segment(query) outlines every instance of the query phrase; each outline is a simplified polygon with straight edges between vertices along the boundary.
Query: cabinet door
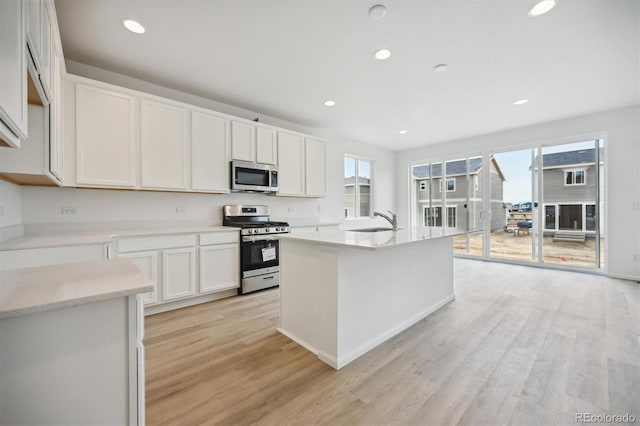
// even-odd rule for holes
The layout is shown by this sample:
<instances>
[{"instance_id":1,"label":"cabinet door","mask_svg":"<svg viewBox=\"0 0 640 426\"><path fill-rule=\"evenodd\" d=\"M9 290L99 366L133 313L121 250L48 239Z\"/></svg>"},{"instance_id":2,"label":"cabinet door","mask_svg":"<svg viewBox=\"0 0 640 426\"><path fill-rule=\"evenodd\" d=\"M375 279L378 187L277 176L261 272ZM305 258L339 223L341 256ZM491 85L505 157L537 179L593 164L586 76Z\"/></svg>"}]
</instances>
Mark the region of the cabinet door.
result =
<instances>
[{"instance_id":1,"label":"cabinet door","mask_svg":"<svg viewBox=\"0 0 640 426\"><path fill-rule=\"evenodd\" d=\"M162 272L163 294L163 301L167 301L191 296L195 295L195 248L184 248L180 249L163 250L162 254Z\"/></svg>"},{"instance_id":2,"label":"cabinet door","mask_svg":"<svg viewBox=\"0 0 640 426\"><path fill-rule=\"evenodd\" d=\"M6 145L20 147L20 138L26 138L27 134L27 62L26 57L25 28L26 22L25 15L26 11L20 0L1 0L0 6L0 141L4 141Z\"/></svg>"},{"instance_id":3,"label":"cabinet door","mask_svg":"<svg viewBox=\"0 0 640 426\"><path fill-rule=\"evenodd\" d=\"M255 141L255 126L248 124L234 121L232 124L232 130L231 134L232 142L232 159L236 160L255 161L255 155L254 151Z\"/></svg>"},{"instance_id":4,"label":"cabinet door","mask_svg":"<svg viewBox=\"0 0 640 426\"><path fill-rule=\"evenodd\" d=\"M200 270L199 291L201 294L205 293L225 290L239 287L239 247L237 242L233 244L226 244L200 247Z\"/></svg>"},{"instance_id":5,"label":"cabinet door","mask_svg":"<svg viewBox=\"0 0 640 426\"><path fill-rule=\"evenodd\" d=\"M200 191L229 192L229 178L228 135L229 121L225 119L211 115L197 112L192 112L191 132L192 136L191 141L192 189Z\"/></svg>"},{"instance_id":6,"label":"cabinet door","mask_svg":"<svg viewBox=\"0 0 640 426\"><path fill-rule=\"evenodd\" d=\"M306 193L307 196L321 197L326 196L326 145L324 142L312 139L305 139L305 163L306 167L305 171Z\"/></svg>"},{"instance_id":7,"label":"cabinet door","mask_svg":"<svg viewBox=\"0 0 640 426\"><path fill-rule=\"evenodd\" d=\"M266 164L277 165L277 135L275 130L257 127L256 132L256 162Z\"/></svg>"},{"instance_id":8,"label":"cabinet door","mask_svg":"<svg viewBox=\"0 0 640 426\"><path fill-rule=\"evenodd\" d=\"M62 139L63 119L62 115L63 95L63 87L61 65L61 55L58 49L54 47L52 58L53 77L52 84L52 102L50 106L50 132L49 169L51 174L59 180L63 179L63 148Z\"/></svg>"},{"instance_id":9,"label":"cabinet door","mask_svg":"<svg viewBox=\"0 0 640 426\"><path fill-rule=\"evenodd\" d=\"M142 295L144 305L150 305L158 302L157 282L158 272L158 251L151 251L147 252L120 254L119 257L130 258L153 284L153 290Z\"/></svg>"},{"instance_id":10,"label":"cabinet door","mask_svg":"<svg viewBox=\"0 0 640 426\"><path fill-rule=\"evenodd\" d=\"M146 188L167 189L188 189L188 180L189 118L189 112L185 109L171 105L142 99L141 104L140 136L141 150L141 186Z\"/></svg>"},{"instance_id":11,"label":"cabinet door","mask_svg":"<svg viewBox=\"0 0 640 426\"><path fill-rule=\"evenodd\" d=\"M134 97L114 91L78 84L76 90L76 183L79 185L113 187L134 187L136 183L135 174L135 141L136 101Z\"/></svg>"},{"instance_id":12,"label":"cabinet door","mask_svg":"<svg viewBox=\"0 0 640 426\"><path fill-rule=\"evenodd\" d=\"M41 48L40 67L39 71L41 80L45 89L45 92L51 102L51 81L52 71L51 67L52 41L52 21L48 6L46 1L41 1Z\"/></svg>"},{"instance_id":13,"label":"cabinet door","mask_svg":"<svg viewBox=\"0 0 640 426\"><path fill-rule=\"evenodd\" d=\"M41 52L41 34L42 6L43 0L25 0L28 10L28 35L27 40L37 67L41 66L40 62Z\"/></svg>"},{"instance_id":14,"label":"cabinet door","mask_svg":"<svg viewBox=\"0 0 640 426\"><path fill-rule=\"evenodd\" d=\"M305 160L304 153L304 141L303 137L283 132L278 132L278 166L279 172L278 176L279 184L279 190L278 195L299 196L303 196L305 192L304 175L304 164Z\"/></svg>"}]
</instances>

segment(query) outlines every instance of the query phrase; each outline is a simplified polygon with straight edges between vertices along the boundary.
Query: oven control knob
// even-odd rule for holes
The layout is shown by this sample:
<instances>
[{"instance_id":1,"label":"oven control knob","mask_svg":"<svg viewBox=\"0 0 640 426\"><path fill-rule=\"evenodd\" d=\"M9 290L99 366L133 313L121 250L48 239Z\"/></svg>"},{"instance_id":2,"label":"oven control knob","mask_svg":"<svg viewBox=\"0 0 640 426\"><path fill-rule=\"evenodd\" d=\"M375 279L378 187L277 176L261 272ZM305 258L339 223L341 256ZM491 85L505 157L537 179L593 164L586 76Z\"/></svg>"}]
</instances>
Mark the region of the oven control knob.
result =
<instances>
[{"instance_id":1,"label":"oven control knob","mask_svg":"<svg viewBox=\"0 0 640 426\"><path fill-rule=\"evenodd\" d=\"M270 228L266 227L268 228L265 228L265 232L270 232Z\"/></svg>"},{"instance_id":2,"label":"oven control knob","mask_svg":"<svg viewBox=\"0 0 640 426\"><path fill-rule=\"evenodd\" d=\"M277 230L275 231L281 231L284 229L280 227L275 229Z\"/></svg>"},{"instance_id":3,"label":"oven control knob","mask_svg":"<svg viewBox=\"0 0 640 426\"><path fill-rule=\"evenodd\" d=\"M253 229L249 229L248 231L250 234L255 232L255 230Z\"/></svg>"}]
</instances>

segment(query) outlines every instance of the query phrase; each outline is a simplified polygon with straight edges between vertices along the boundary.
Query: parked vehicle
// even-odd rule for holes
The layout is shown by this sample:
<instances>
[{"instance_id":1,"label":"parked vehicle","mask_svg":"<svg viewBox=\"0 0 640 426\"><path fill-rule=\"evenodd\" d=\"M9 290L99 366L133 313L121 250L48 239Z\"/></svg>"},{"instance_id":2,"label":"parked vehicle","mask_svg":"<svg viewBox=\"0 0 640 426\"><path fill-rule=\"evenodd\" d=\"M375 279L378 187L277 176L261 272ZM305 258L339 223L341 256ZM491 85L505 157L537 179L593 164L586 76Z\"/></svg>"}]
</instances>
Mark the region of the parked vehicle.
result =
<instances>
[{"instance_id":1,"label":"parked vehicle","mask_svg":"<svg viewBox=\"0 0 640 426\"><path fill-rule=\"evenodd\" d=\"M518 204L519 208L518 209L519 212L531 212L532 210L532 202L522 202Z\"/></svg>"}]
</instances>

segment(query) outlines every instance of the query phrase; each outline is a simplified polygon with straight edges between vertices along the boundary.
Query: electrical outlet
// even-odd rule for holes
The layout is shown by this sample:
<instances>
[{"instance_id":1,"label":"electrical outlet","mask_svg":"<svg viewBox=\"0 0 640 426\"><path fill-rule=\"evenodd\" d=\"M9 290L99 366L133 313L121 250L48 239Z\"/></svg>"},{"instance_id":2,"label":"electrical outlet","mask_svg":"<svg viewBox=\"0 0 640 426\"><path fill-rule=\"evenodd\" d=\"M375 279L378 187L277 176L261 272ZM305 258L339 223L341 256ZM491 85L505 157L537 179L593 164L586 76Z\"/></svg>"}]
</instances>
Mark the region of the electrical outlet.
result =
<instances>
[{"instance_id":1,"label":"electrical outlet","mask_svg":"<svg viewBox=\"0 0 640 426\"><path fill-rule=\"evenodd\" d=\"M294 208L292 207L288 207L288 213L292 213L294 210Z\"/></svg>"},{"instance_id":2,"label":"electrical outlet","mask_svg":"<svg viewBox=\"0 0 640 426\"><path fill-rule=\"evenodd\" d=\"M79 214L79 210L78 207L62 207L61 212L62 215L65 216L76 216Z\"/></svg>"},{"instance_id":3,"label":"electrical outlet","mask_svg":"<svg viewBox=\"0 0 640 426\"><path fill-rule=\"evenodd\" d=\"M185 214L186 212L186 207L176 207L176 211L175 209L176 214Z\"/></svg>"},{"instance_id":4,"label":"electrical outlet","mask_svg":"<svg viewBox=\"0 0 640 426\"><path fill-rule=\"evenodd\" d=\"M633 259L634 262L640 262L640 254L634 254Z\"/></svg>"},{"instance_id":5,"label":"electrical outlet","mask_svg":"<svg viewBox=\"0 0 640 426\"><path fill-rule=\"evenodd\" d=\"M636 202L632 203L632 211L635 212L640 212L640 202Z\"/></svg>"}]
</instances>

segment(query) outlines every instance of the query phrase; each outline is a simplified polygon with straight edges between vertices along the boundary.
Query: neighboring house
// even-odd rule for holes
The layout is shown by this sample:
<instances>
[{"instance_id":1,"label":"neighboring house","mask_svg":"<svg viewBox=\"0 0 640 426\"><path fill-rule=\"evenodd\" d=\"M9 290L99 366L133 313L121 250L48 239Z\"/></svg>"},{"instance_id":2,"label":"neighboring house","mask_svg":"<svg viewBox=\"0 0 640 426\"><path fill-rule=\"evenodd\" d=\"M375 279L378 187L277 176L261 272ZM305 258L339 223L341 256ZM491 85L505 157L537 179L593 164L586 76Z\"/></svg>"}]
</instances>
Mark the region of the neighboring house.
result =
<instances>
[{"instance_id":1,"label":"neighboring house","mask_svg":"<svg viewBox=\"0 0 640 426\"><path fill-rule=\"evenodd\" d=\"M355 218L355 205L356 201L355 186L355 176L352 176L344 178L345 194L345 218ZM366 212L370 212L370 193L371 179L364 177L358 177L358 181L360 190L359 198L361 215L366 216Z\"/></svg>"},{"instance_id":2,"label":"neighboring house","mask_svg":"<svg viewBox=\"0 0 640 426\"><path fill-rule=\"evenodd\" d=\"M473 158L469 160L468 181L467 177L467 160L459 160L446 162L445 179L442 178L442 164L438 163L416 166L412 170L416 185L417 215L422 226L443 226L443 220L447 227L473 230L482 228L482 221L480 215L482 208L482 191L480 174L482 167L482 158ZM503 183L505 179L494 157L490 159L491 192L491 230L504 229L507 211L503 199ZM446 193L446 204L443 211L443 192Z\"/></svg>"},{"instance_id":3,"label":"neighboring house","mask_svg":"<svg viewBox=\"0 0 640 426\"><path fill-rule=\"evenodd\" d=\"M542 196L544 212L544 232L551 233L558 231L573 231L593 234L596 230L596 221L598 216L596 210L596 196L597 190L595 168L595 148L589 149L547 154L543 154L543 191ZM604 149L600 148L600 176L603 176ZM600 183L600 192L602 195L603 182L601 178Z\"/></svg>"}]
</instances>

